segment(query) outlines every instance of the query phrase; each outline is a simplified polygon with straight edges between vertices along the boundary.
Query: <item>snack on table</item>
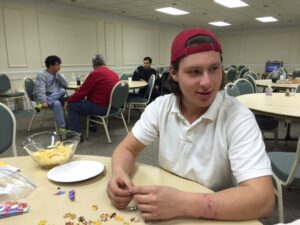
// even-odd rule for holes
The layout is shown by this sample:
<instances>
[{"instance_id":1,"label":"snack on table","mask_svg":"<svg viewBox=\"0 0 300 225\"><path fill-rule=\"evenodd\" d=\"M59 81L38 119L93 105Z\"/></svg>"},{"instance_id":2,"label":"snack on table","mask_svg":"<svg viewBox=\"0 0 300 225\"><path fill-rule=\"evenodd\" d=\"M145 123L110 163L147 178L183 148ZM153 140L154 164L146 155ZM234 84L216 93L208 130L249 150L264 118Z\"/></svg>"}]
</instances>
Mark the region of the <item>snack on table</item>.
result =
<instances>
[{"instance_id":1,"label":"snack on table","mask_svg":"<svg viewBox=\"0 0 300 225\"><path fill-rule=\"evenodd\" d=\"M58 165L63 163L69 160L73 153L72 152L72 144L68 145L64 145L59 141L58 140L55 144L48 149L40 149L37 151L32 153L32 157L42 166L45 167L49 167Z\"/></svg>"}]
</instances>

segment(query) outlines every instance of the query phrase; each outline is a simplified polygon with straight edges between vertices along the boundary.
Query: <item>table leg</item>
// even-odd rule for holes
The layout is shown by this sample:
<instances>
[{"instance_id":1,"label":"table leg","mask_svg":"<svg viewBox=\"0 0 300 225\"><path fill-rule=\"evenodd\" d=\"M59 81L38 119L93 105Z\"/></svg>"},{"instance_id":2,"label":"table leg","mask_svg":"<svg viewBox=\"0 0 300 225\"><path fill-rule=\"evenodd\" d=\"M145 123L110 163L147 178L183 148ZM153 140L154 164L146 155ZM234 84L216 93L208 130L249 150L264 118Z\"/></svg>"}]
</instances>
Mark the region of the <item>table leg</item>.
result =
<instances>
[{"instance_id":1,"label":"table leg","mask_svg":"<svg viewBox=\"0 0 300 225\"><path fill-rule=\"evenodd\" d=\"M295 140L299 140L296 138L292 138L290 134L291 123L289 123L291 122L287 123L287 126L286 135L284 139L286 141Z\"/></svg>"}]
</instances>

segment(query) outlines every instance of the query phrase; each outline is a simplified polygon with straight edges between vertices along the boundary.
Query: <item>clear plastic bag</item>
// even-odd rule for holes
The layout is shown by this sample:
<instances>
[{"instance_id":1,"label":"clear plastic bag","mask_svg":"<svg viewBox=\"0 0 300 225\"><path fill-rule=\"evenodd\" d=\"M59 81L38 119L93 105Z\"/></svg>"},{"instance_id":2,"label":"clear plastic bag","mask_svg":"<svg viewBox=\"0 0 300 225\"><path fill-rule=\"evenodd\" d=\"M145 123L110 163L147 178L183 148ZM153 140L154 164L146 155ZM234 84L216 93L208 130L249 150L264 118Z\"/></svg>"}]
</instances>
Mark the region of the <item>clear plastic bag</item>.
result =
<instances>
[{"instance_id":1,"label":"clear plastic bag","mask_svg":"<svg viewBox=\"0 0 300 225\"><path fill-rule=\"evenodd\" d=\"M6 169L4 169L0 168L0 204L5 202L23 199L30 195L35 189L37 187L34 184L22 175L20 173Z\"/></svg>"}]
</instances>

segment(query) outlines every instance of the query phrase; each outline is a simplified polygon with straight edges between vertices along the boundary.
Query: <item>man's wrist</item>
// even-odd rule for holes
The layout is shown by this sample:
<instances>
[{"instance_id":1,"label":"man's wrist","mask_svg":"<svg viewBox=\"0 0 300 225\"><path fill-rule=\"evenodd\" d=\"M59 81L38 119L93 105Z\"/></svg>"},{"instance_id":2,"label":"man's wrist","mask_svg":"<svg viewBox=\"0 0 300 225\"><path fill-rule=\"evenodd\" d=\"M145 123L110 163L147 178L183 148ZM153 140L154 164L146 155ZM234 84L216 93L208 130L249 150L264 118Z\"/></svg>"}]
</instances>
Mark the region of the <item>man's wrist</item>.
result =
<instances>
[{"instance_id":1,"label":"man's wrist","mask_svg":"<svg viewBox=\"0 0 300 225\"><path fill-rule=\"evenodd\" d=\"M201 200L203 195L199 193L184 192L182 196L183 196L183 199L181 201L181 206L182 216L184 216L194 218L202 218L203 216L201 204L202 206L203 202L201 202Z\"/></svg>"}]
</instances>

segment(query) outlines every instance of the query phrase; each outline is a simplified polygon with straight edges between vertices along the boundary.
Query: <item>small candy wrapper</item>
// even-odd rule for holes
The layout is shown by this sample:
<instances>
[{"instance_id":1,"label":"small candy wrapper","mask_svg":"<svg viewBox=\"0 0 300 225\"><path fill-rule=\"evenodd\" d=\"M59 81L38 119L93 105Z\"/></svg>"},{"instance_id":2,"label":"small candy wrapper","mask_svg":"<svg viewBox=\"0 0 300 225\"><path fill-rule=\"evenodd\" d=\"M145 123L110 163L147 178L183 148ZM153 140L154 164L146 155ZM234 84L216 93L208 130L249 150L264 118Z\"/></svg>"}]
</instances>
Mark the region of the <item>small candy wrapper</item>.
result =
<instances>
[{"instance_id":1,"label":"small candy wrapper","mask_svg":"<svg viewBox=\"0 0 300 225\"><path fill-rule=\"evenodd\" d=\"M0 218L9 217L9 216L13 216L25 213L29 211L29 207L27 203L23 202L13 201L9 202L6 202L2 204L0 204Z\"/></svg>"},{"instance_id":2,"label":"small candy wrapper","mask_svg":"<svg viewBox=\"0 0 300 225\"><path fill-rule=\"evenodd\" d=\"M71 201L75 201L75 191L74 190L70 190L69 193L69 198Z\"/></svg>"}]
</instances>

